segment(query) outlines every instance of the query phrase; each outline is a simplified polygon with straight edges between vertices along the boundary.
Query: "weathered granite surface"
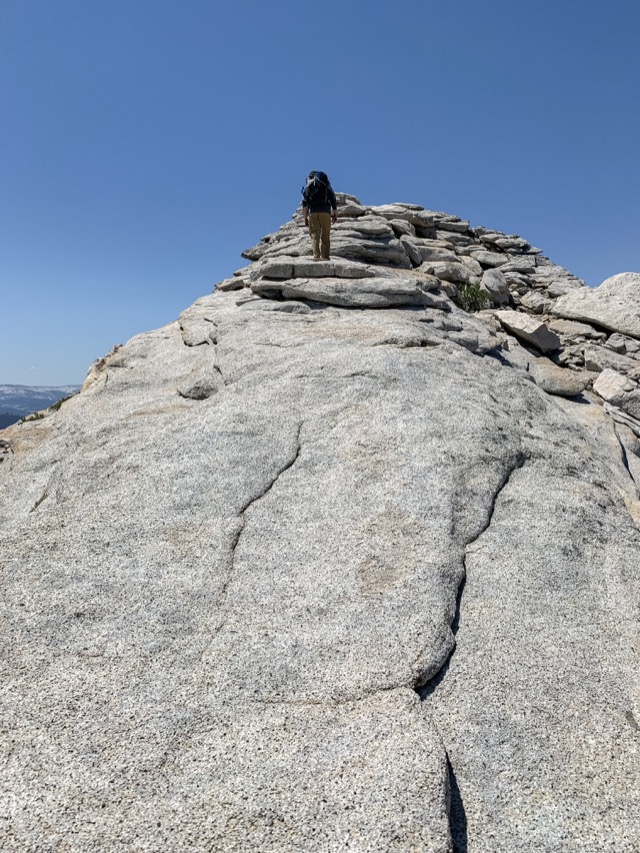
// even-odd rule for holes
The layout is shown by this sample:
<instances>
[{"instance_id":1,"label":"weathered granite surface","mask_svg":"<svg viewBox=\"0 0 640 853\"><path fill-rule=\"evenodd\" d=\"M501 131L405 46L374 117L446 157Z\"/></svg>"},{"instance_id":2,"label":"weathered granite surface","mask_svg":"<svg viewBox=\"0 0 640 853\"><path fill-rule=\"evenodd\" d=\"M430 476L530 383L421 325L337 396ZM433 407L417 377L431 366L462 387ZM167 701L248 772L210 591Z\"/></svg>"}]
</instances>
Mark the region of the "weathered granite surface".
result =
<instances>
[{"instance_id":1,"label":"weathered granite surface","mask_svg":"<svg viewBox=\"0 0 640 853\"><path fill-rule=\"evenodd\" d=\"M543 353L552 352L560 348L560 339L555 333L551 332L545 324L531 316L521 312L510 310L503 310L496 315L504 328L520 339L530 344Z\"/></svg>"},{"instance_id":2,"label":"weathered granite surface","mask_svg":"<svg viewBox=\"0 0 640 853\"><path fill-rule=\"evenodd\" d=\"M628 330L562 322L528 307L522 297L534 291L553 304L586 287L518 235L505 235L414 205L366 206L342 193L333 260L314 265L299 216L245 254L252 261L164 328L137 336L93 365L81 393L41 419L4 430L0 442L3 644L0 846L7 851L196 850L255 851L636 851L640 828L640 699L638 608L640 604L639 375L584 369L594 345L633 363L638 353ZM509 298L509 311L462 312L451 266L466 269L470 286L498 268L495 307ZM522 334L533 322L553 346L545 357ZM430 246L460 259L435 261Z\"/></svg>"},{"instance_id":3,"label":"weathered granite surface","mask_svg":"<svg viewBox=\"0 0 640 853\"><path fill-rule=\"evenodd\" d=\"M608 330L628 335L640 340L640 273L621 273L606 280L598 288L575 290L561 297L554 306L553 313L564 318L589 322Z\"/></svg>"}]
</instances>

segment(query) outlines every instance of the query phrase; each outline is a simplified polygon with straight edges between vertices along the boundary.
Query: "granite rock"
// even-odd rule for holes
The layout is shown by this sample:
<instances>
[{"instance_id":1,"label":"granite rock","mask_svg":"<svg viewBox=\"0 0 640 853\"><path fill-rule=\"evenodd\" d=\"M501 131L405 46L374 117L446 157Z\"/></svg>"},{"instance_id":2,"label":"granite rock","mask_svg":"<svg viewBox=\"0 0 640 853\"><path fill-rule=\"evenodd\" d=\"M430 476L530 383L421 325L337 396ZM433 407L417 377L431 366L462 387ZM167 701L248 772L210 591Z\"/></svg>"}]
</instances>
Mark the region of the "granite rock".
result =
<instances>
[{"instance_id":1,"label":"granite rock","mask_svg":"<svg viewBox=\"0 0 640 853\"><path fill-rule=\"evenodd\" d=\"M623 374L627 374L640 369L640 362L635 359L617 352L605 346L600 346L592 343L582 349L586 368L593 371L601 371L607 368L611 368Z\"/></svg>"},{"instance_id":2,"label":"granite rock","mask_svg":"<svg viewBox=\"0 0 640 853\"><path fill-rule=\"evenodd\" d=\"M281 281L260 280L251 284L251 288L254 293L272 298L276 296L288 299L298 298L347 307L372 308L381 308L399 305L426 306L443 310L450 310L449 300L438 292L439 280L426 276L418 280L397 276L350 279L321 277L316 278Z\"/></svg>"},{"instance_id":3,"label":"granite rock","mask_svg":"<svg viewBox=\"0 0 640 853\"><path fill-rule=\"evenodd\" d=\"M166 327L137 336L92 365L82 390L55 413L5 429L0 439L3 644L0 846L6 851L215 850L291 853L295 851L563 851L635 853L640 834L638 633L640 516L638 486L638 375L604 369L598 377L578 369L586 344L565 345L577 329L548 330L522 298L518 310L465 313L448 298L458 280L473 280L484 253L506 254L518 287L552 301L563 287L582 296L585 286L518 237L471 226L457 217L410 204L368 206L341 192L331 261L314 263L300 214L244 254L252 263L197 301ZM613 357L633 359L633 334L617 328L620 338L581 336ZM457 252L458 262L416 262L407 246ZM536 348L551 349L560 365L540 355Z\"/></svg>"},{"instance_id":4,"label":"granite rock","mask_svg":"<svg viewBox=\"0 0 640 853\"><path fill-rule=\"evenodd\" d=\"M629 415L640 421L640 390L638 383L611 368L605 368L594 383L593 390L607 402L621 409Z\"/></svg>"},{"instance_id":5,"label":"granite rock","mask_svg":"<svg viewBox=\"0 0 640 853\"><path fill-rule=\"evenodd\" d=\"M490 299L493 305L499 307L509 304L509 289L507 281L503 274L499 270L493 269L488 269L483 273L481 282L489 294Z\"/></svg>"},{"instance_id":6,"label":"granite rock","mask_svg":"<svg viewBox=\"0 0 640 853\"><path fill-rule=\"evenodd\" d=\"M532 290L522 295L521 304L523 306L535 314L547 314L553 306L553 302L551 299L543 297L538 291Z\"/></svg>"},{"instance_id":7,"label":"granite rock","mask_svg":"<svg viewBox=\"0 0 640 853\"><path fill-rule=\"evenodd\" d=\"M606 280L598 288L578 289L558 298L552 312L561 317L592 323L601 328L620 333L636 339L640 339L640 273L621 273Z\"/></svg>"},{"instance_id":8,"label":"granite rock","mask_svg":"<svg viewBox=\"0 0 640 853\"><path fill-rule=\"evenodd\" d=\"M606 334L595 329L587 323L558 319L552 319L549 323L549 329L559 335L563 340L576 341L582 341L591 340L603 343L606 339Z\"/></svg>"},{"instance_id":9,"label":"granite rock","mask_svg":"<svg viewBox=\"0 0 640 853\"><path fill-rule=\"evenodd\" d=\"M475 247L469 250L469 254L481 263L484 267L498 267L505 264L509 261L509 256L505 253L490 252L485 249Z\"/></svg>"},{"instance_id":10,"label":"granite rock","mask_svg":"<svg viewBox=\"0 0 640 853\"><path fill-rule=\"evenodd\" d=\"M554 351L560 347L560 340L557 335L549 330L545 323L529 315L515 311L499 311L497 315L500 322L506 330L535 347L544 353Z\"/></svg>"}]
</instances>

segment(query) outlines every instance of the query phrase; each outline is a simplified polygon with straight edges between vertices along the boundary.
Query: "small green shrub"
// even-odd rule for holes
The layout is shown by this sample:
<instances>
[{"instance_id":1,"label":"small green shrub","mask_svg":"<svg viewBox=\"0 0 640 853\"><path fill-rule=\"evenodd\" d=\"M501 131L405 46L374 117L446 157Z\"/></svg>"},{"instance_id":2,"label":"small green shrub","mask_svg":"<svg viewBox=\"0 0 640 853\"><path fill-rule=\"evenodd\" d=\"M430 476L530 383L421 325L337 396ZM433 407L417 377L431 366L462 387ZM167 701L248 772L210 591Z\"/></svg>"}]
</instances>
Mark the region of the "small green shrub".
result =
<instances>
[{"instance_id":1,"label":"small green shrub","mask_svg":"<svg viewBox=\"0 0 640 853\"><path fill-rule=\"evenodd\" d=\"M478 284L470 283L466 283L458 287L460 303L463 310L471 313L477 312L486 308L488 304L488 293Z\"/></svg>"}]
</instances>

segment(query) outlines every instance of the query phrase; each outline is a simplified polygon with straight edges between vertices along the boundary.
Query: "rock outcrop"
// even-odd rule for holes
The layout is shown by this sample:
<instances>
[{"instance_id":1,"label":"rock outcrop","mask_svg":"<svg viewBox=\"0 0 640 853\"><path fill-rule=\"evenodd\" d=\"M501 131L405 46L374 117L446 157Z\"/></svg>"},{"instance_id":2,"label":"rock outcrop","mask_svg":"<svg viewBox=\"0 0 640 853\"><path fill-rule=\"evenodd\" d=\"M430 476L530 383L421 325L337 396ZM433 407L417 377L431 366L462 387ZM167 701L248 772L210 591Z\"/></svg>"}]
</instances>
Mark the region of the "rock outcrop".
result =
<instances>
[{"instance_id":1,"label":"rock outcrop","mask_svg":"<svg viewBox=\"0 0 640 853\"><path fill-rule=\"evenodd\" d=\"M299 215L244 254L251 262L161 330L137 336L93 365L81 393L41 419L4 430L0 444L4 630L2 847L6 850L451 851L635 851L640 831L640 680L638 672L640 545L640 335L578 280L524 240L405 203L370 207L342 194L331 262L312 262ZM473 315L460 308L467 289L486 294L487 308Z\"/></svg>"},{"instance_id":2,"label":"rock outcrop","mask_svg":"<svg viewBox=\"0 0 640 853\"><path fill-rule=\"evenodd\" d=\"M553 314L572 320L582 320L607 330L630 336L636 344L640 336L640 273L622 273L609 278L597 288L592 290L577 289L562 296L553 307Z\"/></svg>"}]
</instances>

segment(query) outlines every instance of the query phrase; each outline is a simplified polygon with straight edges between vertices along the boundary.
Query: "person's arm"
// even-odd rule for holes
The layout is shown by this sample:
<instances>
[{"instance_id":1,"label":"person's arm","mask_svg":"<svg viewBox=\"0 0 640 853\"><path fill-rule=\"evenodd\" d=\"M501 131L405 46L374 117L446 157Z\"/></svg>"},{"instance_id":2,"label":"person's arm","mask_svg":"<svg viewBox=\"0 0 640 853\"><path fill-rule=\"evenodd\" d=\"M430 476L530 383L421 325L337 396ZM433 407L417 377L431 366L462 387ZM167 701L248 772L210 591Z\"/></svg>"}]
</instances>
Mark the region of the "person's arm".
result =
<instances>
[{"instance_id":1,"label":"person's arm","mask_svg":"<svg viewBox=\"0 0 640 853\"><path fill-rule=\"evenodd\" d=\"M337 202L336 198L335 193L331 187L330 192L329 200L331 204L332 210L332 222L335 223L337 222Z\"/></svg>"},{"instance_id":2,"label":"person's arm","mask_svg":"<svg viewBox=\"0 0 640 853\"><path fill-rule=\"evenodd\" d=\"M302 206L302 210L304 218L304 223L305 227L308 227L308 207L305 201L303 201Z\"/></svg>"}]
</instances>

